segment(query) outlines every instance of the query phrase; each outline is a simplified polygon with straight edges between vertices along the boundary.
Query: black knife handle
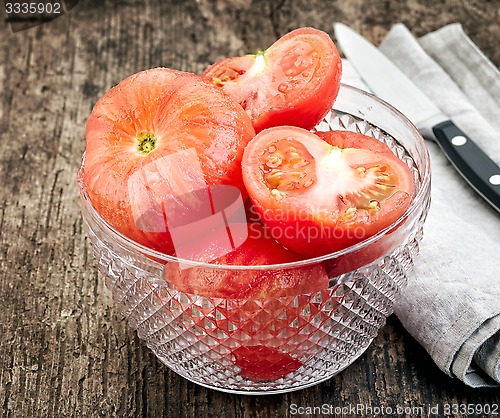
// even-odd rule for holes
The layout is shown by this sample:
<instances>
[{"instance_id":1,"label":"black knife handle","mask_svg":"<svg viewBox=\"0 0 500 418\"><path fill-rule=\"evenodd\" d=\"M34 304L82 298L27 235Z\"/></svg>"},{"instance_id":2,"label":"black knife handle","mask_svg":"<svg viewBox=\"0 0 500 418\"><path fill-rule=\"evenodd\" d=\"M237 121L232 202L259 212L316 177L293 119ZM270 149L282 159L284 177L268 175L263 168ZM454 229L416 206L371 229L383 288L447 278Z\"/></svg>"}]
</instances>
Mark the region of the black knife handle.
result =
<instances>
[{"instance_id":1,"label":"black knife handle","mask_svg":"<svg viewBox=\"0 0 500 418\"><path fill-rule=\"evenodd\" d=\"M448 120L437 125L432 128L436 138L437 142L447 157L457 170L474 189L490 204L500 213L500 167L483 152L472 140L450 121Z\"/></svg>"}]
</instances>

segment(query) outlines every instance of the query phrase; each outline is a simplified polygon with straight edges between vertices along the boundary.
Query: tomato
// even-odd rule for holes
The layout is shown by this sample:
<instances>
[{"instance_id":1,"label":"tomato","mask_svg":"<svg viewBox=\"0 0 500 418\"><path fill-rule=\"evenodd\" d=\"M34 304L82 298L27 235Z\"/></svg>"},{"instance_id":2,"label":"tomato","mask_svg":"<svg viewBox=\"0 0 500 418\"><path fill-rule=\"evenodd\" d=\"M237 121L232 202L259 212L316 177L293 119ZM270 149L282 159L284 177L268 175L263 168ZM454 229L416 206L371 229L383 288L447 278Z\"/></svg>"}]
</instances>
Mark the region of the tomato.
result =
<instances>
[{"instance_id":1,"label":"tomato","mask_svg":"<svg viewBox=\"0 0 500 418\"><path fill-rule=\"evenodd\" d=\"M265 227L258 223L249 223L249 236L242 245L232 252L213 261L214 268L204 267L183 268L179 264L169 263L165 265L166 279L171 287L182 292L213 298L213 302L195 305L198 311L188 315L196 320L196 325L223 346L236 347L232 352L235 363L240 369L239 375L247 379L257 381L276 380L298 369L303 364L296 358L307 354L310 347L304 341L308 335L315 332L315 325L309 323L307 316L323 315L311 302L320 291L326 293L321 295L324 300L330 299L328 293L329 279L322 263L291 268L250 270L251 266L261 266L299 261L302 257L286 249L271 237ZM219 264L249 266L240 270L223 269ZM270 347L265 344L279 344L280 349ZM305 327L309 332L303 335Z\"/></svg>"},{"instance_id":2,"label":"tomato","mask_svg":"<svg viewBox=\"0 0 500 418\"><path fill-rule=\"evenodd\" d=\"M255 207L260 213L262 220L276 239L289 249L308 257L319 256L344 249L365 239L388 227L404 214L410 203L415 191L413 176L409 168L384 144L372 138L357 133L336 131L316 134L296 127L274 127L261 132L246 146L242 162L244 182Z\"/></svg>"},{"instance_id":3,"label":"tomato","mask_svg":"<svg viewBox=\"0 0 500 418\"><path fill-rule=\"evenodd\" d=\"M328 277L322 265L318 264L300 267L272 269L246 269L234 270L217 267L217 265L260 266L289 263L301 260L303 257L285 248L271 237L266 228L257 223L249 223L248 228L248 237L244 243L233 251L212 261L211 264L215 264L214 268L183 265L172 263L168 263L165 268L166 280L177 289L184 292L203 296L234 299L257 299L274 298L314 293L328 287Z\"/></svg>"},{"instance_id":4,"label":"tomato","mask_svg":"<svg viewBox=\"0 0 500 418\"><path fill-rule=\"evenodd\" d=\"M312 28L300 28L286 34L266 50L256 54L224 59L207 68L202 75L219 87L236 100L248 113L257 132L269 127L281 125L291 125L310 129L314 127L331 108L339 90L341 73L341 61L338 51L327 33Z\"/></svg>"},{"instance_id":5,"label":"tomato","mask_svg":"<svg viewBox=\"0 0 500 418\"><path fill-rule=\"evenodd\" d=\"M169 200L175 202L181 215L183 205L193 204L194 194L187 203L183 199L194 191L206 188L211 185L227 185L236 187L245 195L240 166L244 147L255 134L249 118L242 108L209 82L194 74L162 68L155 68L132 75L107 92L96 104L87 122L86 131L87 144L83 169L83 183L93 206L108 223L120 232L139 243L172 255L174 250L165 209Z\"/></svg>"},{"instance_id":6,"label":"tomato","mask_svg":"<svg viewBox=\"0 0 500 418\"><path fill-rule=\"evenodd\" d=\"M288 354L280 352L279 350L260 345L259 346L240 347L232 351L235 358L235 364L241 368L240 375L247 379L255 381L271 381L276 380L285 376L301 367L302 363Z\"/></svg>"}]
</instances>

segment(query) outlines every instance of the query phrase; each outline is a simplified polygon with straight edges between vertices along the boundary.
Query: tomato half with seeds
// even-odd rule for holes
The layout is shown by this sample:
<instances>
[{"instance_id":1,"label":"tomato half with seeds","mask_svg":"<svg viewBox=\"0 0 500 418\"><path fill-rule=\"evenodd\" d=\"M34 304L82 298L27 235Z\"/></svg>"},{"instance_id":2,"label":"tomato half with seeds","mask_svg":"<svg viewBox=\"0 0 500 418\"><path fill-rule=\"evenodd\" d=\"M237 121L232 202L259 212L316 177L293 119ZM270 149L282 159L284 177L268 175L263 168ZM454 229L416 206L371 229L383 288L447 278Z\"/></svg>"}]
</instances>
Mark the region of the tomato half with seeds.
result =
<instances>
[{"instance_id":1,"label":"tomato half with seeds","mask_svg":"<svg viewBox=\"0 0 500 418\"><path fill-rule=\"evenodd\" d=\"M389 226L401 217L411 203L415 187L412 173L406 164L393 154L387 146L373 138L356 133L335 131L317 134L295 127L274 127L261 132L246 147L242 161L244 182L255 207L260 213L262 222L267 226L271 234L287 248L309 257L319 256L341 250L362 241Z\"/></svg>"},{"instance_id":2,"label":"tomato half with seeds","mask_svg":"<svg viewBox=\"0 0 500 418\"><path fill-rule=\"evenodd\" d=\"M202 75L236 100L248 113L257 132L269 127L281 125L291 125L310 129L314 127L331 108L339 91L341 72L341 60L338 52L329 35L322 31L312 28L299 28L285 35L266 50L256 54L224 59L207 68Z\"/></svg>"},{"instance_id":3,"label":"tomato half with seeds","mask_svg":"<svg viewBox=\"0 0 500 418\"><path fill-rule=\"evenodd\" d=\"M95 105L86 125L86 149L82 177L83 184L91 202L100 215L118 231L139 243L168 254L175 253L169 228L166 208L176 207L181 215L185 205L197 206L192 192L205 189L212 185L229 185L239 189L245 195L240 166L244 147L255 134L250 119L241 107L210 83L194 74L163 68L155 68L132 75L107 92Z\"/></svg>"}]
</instances>

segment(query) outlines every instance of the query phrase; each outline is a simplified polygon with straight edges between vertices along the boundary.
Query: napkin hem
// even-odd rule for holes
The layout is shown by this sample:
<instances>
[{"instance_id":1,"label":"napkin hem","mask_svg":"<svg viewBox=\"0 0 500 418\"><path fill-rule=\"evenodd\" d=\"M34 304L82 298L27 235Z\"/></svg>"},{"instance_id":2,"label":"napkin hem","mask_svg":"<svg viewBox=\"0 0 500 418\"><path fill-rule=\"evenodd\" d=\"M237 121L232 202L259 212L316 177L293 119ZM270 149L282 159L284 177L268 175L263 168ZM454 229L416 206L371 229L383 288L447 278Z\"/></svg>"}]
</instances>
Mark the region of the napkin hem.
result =
<instances>
[{"instance_id":1,"label":"napkin hem","mask_svg":"<svg viewBox=\"0 0 500 418\"><path fill-rule=\"evenodd\" d=\"M495 377L490 375L487 371L475 362L474 357L484 344L496 334L500 328L500 311L498 314L485 320L477 329L472 332L459 348L455 354L449 367L452 374L471 386L486 386L495 387L500 385L500 383Z\"/></svg>"},{"instance_id":2,"label":"napkin hem","mask_svg":"<svg viewBox=\"0 0 500 418\"><path fill-rule=\"evenodd\" d=\"M464 94L471 105L478 110L482 118L498 131L500 124L494 109L500 105L498 98L500 94L499 70L479 48L465 32L461 24L457 23L452 23L422 37L417 40L420 45L431 58L437 62ZM478 88L482 93L481 97L477 96ZM471 73L474 77L466 76Z\"/></svg>"},{"instance_id":3,"label":"napkin hem","mask_svg":"<svg viewBox=\"0 0 500 418\"><path fill-rule=\"evenodd\" d=\"M457 31L458 36L461 36L461 40L467 43L466 47L470 48L474 54L477 54L477 60L475 63L479 62L486 72L493 72L488 75L488 80L494 79L498 72L498 70L488 57L485 55L465 32L462 25L459 23L453 23L443 27L420 38L418 41L422 46L424 50L428 53L426 46L427 41L435 34L440 34L440 32L451 31ZM476 70L477 65L471 65L469 60L463 60L464 64L472 73ZM488 91L490 87L482 78L478 77L477 81L485 87L485 91ZM457 56L457 58L462 59L462 57Z\"/></svg>"}]
</instances>

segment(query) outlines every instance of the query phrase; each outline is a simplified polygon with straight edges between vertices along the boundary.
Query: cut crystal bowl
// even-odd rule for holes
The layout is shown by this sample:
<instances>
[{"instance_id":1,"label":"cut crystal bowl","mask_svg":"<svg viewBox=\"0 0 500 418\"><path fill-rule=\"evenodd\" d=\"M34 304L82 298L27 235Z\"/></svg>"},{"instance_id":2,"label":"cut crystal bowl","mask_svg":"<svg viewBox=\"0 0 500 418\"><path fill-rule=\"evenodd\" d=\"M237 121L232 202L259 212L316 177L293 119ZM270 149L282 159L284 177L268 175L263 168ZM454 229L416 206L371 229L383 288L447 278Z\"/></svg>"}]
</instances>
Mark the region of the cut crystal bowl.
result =
<instances>
[{"instance_id":1,"label":"cut crystal bowl","mask_svg":"<svg viewBox=\"0 0 500 418\"><path fill-rule=\"evenodd\" d=\"M413 172L417 191L412 203L404 215L392 225L359 244L329 255L296 263L268 266L223 266L192 262L195 269L226 269L237 275L322 264L329 277L329 287L312 294L299 294L261 299L225 299L185 293L176 289L171 283L172 275L179 271L181 260L151 250L134 242L113 229L92 206L80 177L82 211L96 260L116 303L138 335L164 364L183 377L203 386L232 393L259 394L286 392L311 386L328 379L353 363L367 348L391 313L417 254L430 201L430 177L429 158L423 139L415 127L395 109L370 94L343 84L334 106L315 130L347 130L371 136L385 143ZM366 258L367 254L376 254L375 259ZM190 261L182 260L182 269Z\"/></svg>"}]
</instances>

